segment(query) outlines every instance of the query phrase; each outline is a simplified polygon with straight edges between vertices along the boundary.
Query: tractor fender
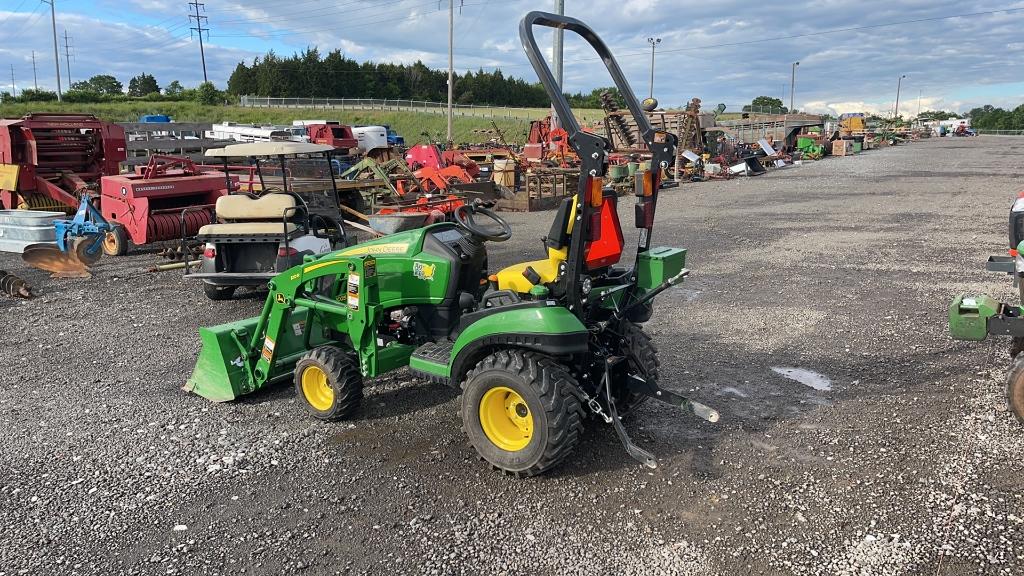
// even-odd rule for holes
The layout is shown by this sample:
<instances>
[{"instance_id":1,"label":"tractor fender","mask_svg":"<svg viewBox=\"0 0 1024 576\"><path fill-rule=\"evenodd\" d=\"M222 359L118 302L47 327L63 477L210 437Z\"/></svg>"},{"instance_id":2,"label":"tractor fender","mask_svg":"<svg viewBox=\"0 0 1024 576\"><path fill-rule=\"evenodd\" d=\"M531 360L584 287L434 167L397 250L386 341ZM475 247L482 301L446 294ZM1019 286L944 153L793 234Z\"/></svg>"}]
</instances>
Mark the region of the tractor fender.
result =
<instances>
[{"instance_id":1,"label":"tractor fender","mask_svg":"<svg viewBox=\"0 0 1024 576\"><path fill-rule=\"evenodd\" d=\"M474 322L461 331L454 343L451 355L450 380L453 385L458 385L464 375L479 359L494 348L518 348L532 350L552 356L567 356L586 352L588 348L588 332L579 319L565 308L560 306L531 306L502 311L495 311Z\"/></svg>"}]
</instances>

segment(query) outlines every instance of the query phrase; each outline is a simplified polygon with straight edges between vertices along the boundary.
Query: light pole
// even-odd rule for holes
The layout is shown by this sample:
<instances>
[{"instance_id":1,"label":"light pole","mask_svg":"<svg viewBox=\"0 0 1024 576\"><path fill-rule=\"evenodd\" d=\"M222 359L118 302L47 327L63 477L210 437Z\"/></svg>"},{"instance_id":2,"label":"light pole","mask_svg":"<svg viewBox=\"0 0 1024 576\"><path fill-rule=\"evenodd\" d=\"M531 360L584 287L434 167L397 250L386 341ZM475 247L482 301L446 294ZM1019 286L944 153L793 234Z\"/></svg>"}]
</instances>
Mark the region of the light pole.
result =
<instances>
[{"instance_id":1,"label":"light pole","mask_svg":"<svg viewBox=\"0 0 1024 576\"><path fill-rule=\"evenodd\" d=\"M792 63L791 70L791 79L790 98L790 102L789 113L793 113L795 104L795 72L800 63L799 61Z\"/></svg>"},{"instance_id":2,"label":"light pole","mask_svg":"<svg viewBox=\"0 0 1024 576\"><path fill-rule=\"evenodd\" d=\"M894 122L898 116L898 110L900 94L901 86L902 79L906 78L906 74L899 76L897 89L896 100L894 110Z\"/></svg>"},{"instance_id":3,"label":"light pole","mask_svg":"<svg viewBox=\"0 0 1024 576\"><path fill-rule=\"evenodd\" d=\"M662 39L660 38L649 37L647 40L651 46L652 51L651 56L650 83L650 87L649 98L653 98L654 73L655 55L655 49L657 45L661 43Z\"/></svg>"}]
</instances>

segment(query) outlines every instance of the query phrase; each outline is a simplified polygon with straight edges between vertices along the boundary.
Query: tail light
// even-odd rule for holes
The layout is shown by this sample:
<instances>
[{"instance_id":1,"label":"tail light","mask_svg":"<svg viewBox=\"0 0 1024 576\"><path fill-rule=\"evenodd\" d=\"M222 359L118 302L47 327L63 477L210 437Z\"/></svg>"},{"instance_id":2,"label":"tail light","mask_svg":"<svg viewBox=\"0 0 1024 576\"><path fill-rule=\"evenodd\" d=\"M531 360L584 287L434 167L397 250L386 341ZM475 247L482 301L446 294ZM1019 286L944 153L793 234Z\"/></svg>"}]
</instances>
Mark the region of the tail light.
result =
<instances>
[{"instance_id":1,"label":"tail light","mask_svg":"<svg viewBox=\"0 0 1024 576\"><path fill-rule=\"evenodd\" d=\"M658 174L653 170L647 170L637 174L635 186L635 193L637 197L637 202L635 206L635 226L638 228L644 228L649 229L653 227L654 211L654 193L659 183Z\"/></svg>"},{"instance_id":2,"label":"tail light","mask_svg":"<svg viewBox=\"0 0 1024 576\"><path fill-rule=\"evenodd\" d=\"M655 178L655 172L652 170L647 170L638 173L635 182L635 195L639 197L652 197L656 185Z\"/></svg>"},{"instance_id":3,"label":"tail light","mask_svg":"<svg viewBox=\"0 0 1024 576\"><path fill-rule=\"evenodd\" d=\"M590 179L590 185L589 198L590 206L596 208L601 206L603 202L603 180L597 176Z\"/></svg>"},{"instance_id":4,"label":"tail light","mask_svg":"<svg viewBox=\"0 0 1024 576\"><path fill-rule=\"evenodd\" d=\"M209 245L204 249L203 257L207 259L214 259L216 256L216 247Z\"/></svg>"},{"instance_id":5,"label":"tail light","mask_svg":"<svg viewBox=\"0 0 1024 576\"><path fill-rule=\"evenodd\" d=\"M618 217L616 196L610 196L605 199L601 208L593 215L598 218L598 222L590 224L592 230L599 230L600 234L585 246L585 263L588 270L593 270L613 265L619 261L624 244L624 240Z\"/></svg>"},{"instance_id":6,"label":"tail light","mask_svg":"<svg viewBox=\"0 0 1024 576\"><path fill-rule=\"evenodd\" d=\"M297 256L299 251L296 248L288 246L290 247L279 247L278 253L278 257L281 258Z\"/></svg>"}]
</instances>

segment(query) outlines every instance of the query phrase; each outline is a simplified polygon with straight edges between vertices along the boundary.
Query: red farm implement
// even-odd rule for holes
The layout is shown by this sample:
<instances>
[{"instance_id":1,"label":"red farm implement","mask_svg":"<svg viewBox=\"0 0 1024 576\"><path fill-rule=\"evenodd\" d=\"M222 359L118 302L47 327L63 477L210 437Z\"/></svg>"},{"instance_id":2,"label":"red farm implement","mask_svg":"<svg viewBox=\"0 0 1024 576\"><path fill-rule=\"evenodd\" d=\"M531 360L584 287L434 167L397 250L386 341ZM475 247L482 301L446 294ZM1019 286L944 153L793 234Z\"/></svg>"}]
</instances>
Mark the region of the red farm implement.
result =
<instances>
[{"instance_id":1,"label":"red farm implement","mask_svg":"<svg viewBox=\"0 0 1024 576\"><path fill-rule=\"evenodd\" d=\"M79 207L81 193L96 189L102 176L119 174L119 162L126 159L125 131L120 127L85 114L29 114L21 119L0 119L0 203L6 209L37 209L73 212Z\"/></svg>"},{"instance_id":2,"label":"red farm implement","mask_svg":"<svg viewBox=\"0 0 1024 576\"><path fill-rule=\"evenodd\" d=\"M215 167L197 166L189 159L154 154L146 166L136 167L136 173L102 177L100 207L102 215L113 225L118 223L125 233L118 238L109 238L104 247L109 255L122 255L127 250L126 237L136 246L160 241L175 240L188 236L194 236L201 226L215 222L215 205L218 198L228 192L226 175ZM231 176L231 189L237 188L237 177Z\"/></svg>"}]
</instances>

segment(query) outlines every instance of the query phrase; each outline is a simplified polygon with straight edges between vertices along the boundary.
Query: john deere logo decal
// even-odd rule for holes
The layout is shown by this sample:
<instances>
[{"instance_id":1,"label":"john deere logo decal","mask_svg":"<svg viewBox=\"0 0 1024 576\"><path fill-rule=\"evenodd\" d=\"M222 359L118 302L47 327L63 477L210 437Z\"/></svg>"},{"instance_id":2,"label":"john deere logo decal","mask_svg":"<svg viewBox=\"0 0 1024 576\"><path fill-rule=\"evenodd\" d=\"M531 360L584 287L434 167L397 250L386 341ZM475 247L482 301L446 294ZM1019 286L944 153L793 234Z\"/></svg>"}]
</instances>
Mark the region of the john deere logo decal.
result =
<instances>
[{"instance_id":1,"label":"john deere logo decal","mask_svg":"<svg viewBox=\"0 0 1024 576\"><path fill-rule=\"evenodd\" d=\"M414 262L413 271L415 277L422 280L433 281L436 268L436 264L429 264L421 262Z\"/></svg>"}]
</instances>

